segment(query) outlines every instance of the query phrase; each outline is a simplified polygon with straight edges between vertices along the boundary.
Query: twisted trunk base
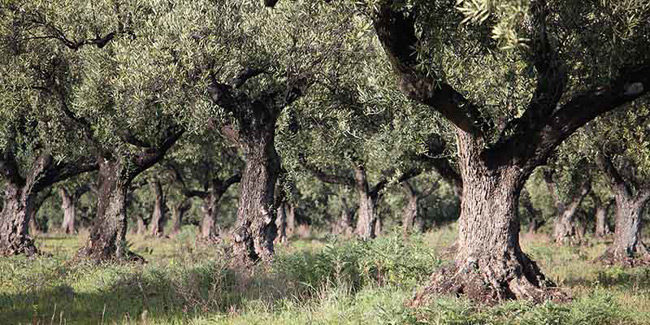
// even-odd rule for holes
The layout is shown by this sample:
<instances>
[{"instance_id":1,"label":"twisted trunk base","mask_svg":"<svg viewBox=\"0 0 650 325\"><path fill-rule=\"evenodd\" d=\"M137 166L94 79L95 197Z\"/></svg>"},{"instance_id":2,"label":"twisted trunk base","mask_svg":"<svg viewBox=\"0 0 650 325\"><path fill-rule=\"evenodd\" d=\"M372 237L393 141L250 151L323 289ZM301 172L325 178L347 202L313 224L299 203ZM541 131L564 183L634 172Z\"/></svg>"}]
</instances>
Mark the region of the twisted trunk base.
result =
<instances>
[{"instance_id":1,"label":"twisted trunk base","mask_svg":"<svg viewBox=\"0 0 650 325\"><path fill-rule=\"evenodd\" d=\"M467 151L460 150L461 169L463 178L463 191L459 224L459 234L454 264L441 270L433 275L431 285L415 298L414 304L418 304L431 293L463 295L474 301L491 304L511 299L523 299L538 302L546 300L565 300L568 296L556 288L554 283L545 277L535 262L522 252L519 242L520 225L517 216L517 207L519 196L527 175L515 166L508 166L497 169L491 169L482 162L480 156L468 149Z\"/></svg>"},{"instance_id":2,"label":"twisted trunk base","mask_svg":"<svg viewBox=\"0 0 650 325\"><path fill-rule=\"evenodd\" d=\"M39 253L32 238L29 236L28 231L29 216L31 215L30 210L35 209L32 205L33 197L24 189L18 186L8 183L5 188L5 196L4 205L0 217L0 256L18 255L23 254L29 256Z\"/></svg>"},{"instance_id":3,"label":"twisted trunk base","mask_svg":"<svg viewBox=\"0 0 650 325\"><path fill-rule=\"evenodd\" d=\"M126 199L130 180L120 177L121 167L119 163L111 162L102 162L100 166L98 182L100 191L98 195L98 202L97 215L92 227L89 240L83 248L81 248L77 254L77 258L86 258L97 262L108 261L130 261L145 262L142 257L128 250L126 243L127 218L126 213Z\"/></svg>"},{"instance_id":4,"label":"twisted trunk base","mask_svg":"<svg viewBox=\"0 0 650 325\"><path fill-rule=\"evenodd\" d=\"M650 252L641 239L641 230L643 211L646 204L646 200L638 200L620 193L616 195L616 221L614 237L614 242L599 259L602 263L610 265L621 265L630 267L646 265L650 265Z\"/></svg>"}]
</instances>

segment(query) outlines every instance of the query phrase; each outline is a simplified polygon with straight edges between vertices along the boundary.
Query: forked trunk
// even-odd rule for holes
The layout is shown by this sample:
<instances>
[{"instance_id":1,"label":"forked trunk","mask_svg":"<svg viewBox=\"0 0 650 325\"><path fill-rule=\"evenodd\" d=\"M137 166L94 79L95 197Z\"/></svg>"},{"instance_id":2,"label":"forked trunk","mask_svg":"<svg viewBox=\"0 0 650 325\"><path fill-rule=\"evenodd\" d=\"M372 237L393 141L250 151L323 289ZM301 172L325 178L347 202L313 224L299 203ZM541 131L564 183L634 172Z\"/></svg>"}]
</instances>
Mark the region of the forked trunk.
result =
<instances>
[{"instance_id":1,"label":"forked trunk","mask_svg":"<svg viewBox=\"0 0 650 325\"><path fill-rule=\"evenodd\" d=\"M166 220L165 215L165 199L163 189L160 181L157 179L150 183L151 189L154 194L155 198L154 207L150 224L152 236L161 237L163 234L164 224Z\"/></svg>"},{"instance_id":2,"label":"forked trunk","mask_svg":"<svg viewBox=\"0 0 650 325\"><path fill-rule=\"evenodd\" d=\"M367 180L365 169L360 166L355 169L355 183L359 199L358 215L356 229L356 235L365 240L375 238L376 234L375 232L376 228L377 218L375 212L375 201L370 192Z\"/></svg>"},{"instance_id":3,"label":"forked trunk","mask_svg":"<svg viewBox=\"0 0 650 325\"><path fill-rule=\"evenodd\" d=\"M68 192L65 188L60 188L59 192L62 202L62 207L64 215L62 224L61 229L67 234L74 234L76 231L75 227L76 211L75 206L74 199Z\"/></svg>"},{"instance_id":4,"label":"forked trunk","mask_svg":"<svg viewBox=\"0 0 650 325\"><path fill-rule=\"evenodd\" d=\"M614 241L601 258L607 262L614 263L621 263L625 265L644 264L650 262L650 254L646 246L642 241L641 232L643 210L647 202L647 198L632 198L622 193L617 193L615 197L616 213Z\"/></svg>"},{"instance_id":5,"label":"forked trunk","mask_svg":"<svg viewBox=\"0 0 650 325\"><path fill-rule=\"evenodd\" d=\"M33 195L29 194L29 186L21 187L10 183L6 183L5 188L4 205L0 217L0 255L5 256L23 254L30 256L38 252L32 239L28 234L28 227L30 212L34 209L32 205L33 199Z\"/></svg>"},{"instance_id":6,"label":"forked trunk","mask_svg":"<svg viewBox=\"0 0 650 325\"><path fill-rule=\"evenodd\" d=\"M540 271L535 262L522 252L519 242L519 233L520 227L517 216L517 208L520 192L527 176L518 166L500 166L492 169L481 159L481 143L476 143L461 134L459 138L459 151L461 172L463 180L463 194L461 202L461 213L459 221L459 236L457 242L458 248L453 267L444 269L435 275L431 291L445 293L462 293L473 299L483 301L499 301L505 299L517 299L528 298L538 301L547 297L543 288L552 285Z\"/></svg>"},{"instance_id":7,"label":"forked trunk","mask_svg":"<svg viewBox=\"0 0 650 325\"><path fill-rule=\"evenodd\" d=\"M240 185L240 195L237 220L233 234L233 253L238 261L247 264L261 260L266 261L271 260L274 252L273 243L277 233L275 222L274 193L275 186L280 170L280 162L274 146L274 130L266 130L253 139L248 139L244 145L245 166Z\"/></svg>"},{"instance_id":8,"label":"forked trunk","mask_svg":"<svg viewBox=\"0 0 650 325\"><path fill-rule=\"evenodd\" d=\"M79 255L98 261L113 260L142 259L138 256L128 251L126 245L126 232L127 228L126 207L126 200L130 179L123 176L123 168L119 162L105 160L100 163L98 178L98 192L97 215L93 223L89 239L85 247L80 250Z\"/></svg>"}]
</instances>

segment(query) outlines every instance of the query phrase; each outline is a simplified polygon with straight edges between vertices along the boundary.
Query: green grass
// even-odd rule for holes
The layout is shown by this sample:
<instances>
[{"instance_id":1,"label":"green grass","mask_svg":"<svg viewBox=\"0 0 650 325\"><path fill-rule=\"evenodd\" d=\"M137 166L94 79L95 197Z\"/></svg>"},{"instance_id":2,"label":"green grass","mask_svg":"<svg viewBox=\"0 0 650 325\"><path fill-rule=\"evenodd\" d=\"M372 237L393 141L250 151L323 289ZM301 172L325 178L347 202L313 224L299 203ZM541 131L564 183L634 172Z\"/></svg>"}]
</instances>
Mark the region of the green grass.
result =
<instances>
[{"instance_id":1,"label":"green grass","mask_svg":"<svg viewBox=\"0 0 650 325\"><path fill-rule=\"evenodd\" d=\"M543 236L521 238L524 249L537 261L548 276L571 292L575 299L571 303L534 305L527 302L511 302L493 307L483 307L455 297L435 297L425 306L414 309L406 306L416 290L426 284L429 275L444 262L441 253L454 239L454 227L448 227L403 241L399 235L387 236L367 243L328 237L293 241L287 246L278 247L277 257L270 267L260 266L246 273L229 269L221 246L206 247L196 243L192 229L187 229L174 239L160 239L129 237L129 246L149 261L147 265L71 263L70 259L85 237L42 236L36 240L41 249L51 255L33 258L15 257L0 260L0 324L304 324L645 324L650 324L650 268L627 269L603 266L590 262L605 248L605 243L593 241L582 247L556 247Z\"/></svg>"}]
</instances>

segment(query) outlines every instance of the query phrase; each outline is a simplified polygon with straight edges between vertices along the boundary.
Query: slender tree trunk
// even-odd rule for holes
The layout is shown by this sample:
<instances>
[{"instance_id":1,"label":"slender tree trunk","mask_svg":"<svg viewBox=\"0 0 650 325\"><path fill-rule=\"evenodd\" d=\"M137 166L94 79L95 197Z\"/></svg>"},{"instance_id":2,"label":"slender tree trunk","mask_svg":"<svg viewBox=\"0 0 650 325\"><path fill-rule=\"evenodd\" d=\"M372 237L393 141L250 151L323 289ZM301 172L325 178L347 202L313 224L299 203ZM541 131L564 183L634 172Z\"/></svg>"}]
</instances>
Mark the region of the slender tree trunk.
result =
<instances>
[{"instance_id":1,"label":"slender tree trunk","mask_svg":"<svg viewBox=\"0 0 650 325\"><path fill-rule=\"evenodd\" d=\"M5 186L4 206L0 216L0 255L4 256L21 254L30 255L37 253L37 250L32 239L28 234L28 229L29 217L33 209L32 203L34 199L27 185L23 187L7 182Z\"/></svg>"},{"instance_id":2,"label":"slender tree trunk","mask_svg":"<svg viewBox=\"0 0 650 325\"><path fill-rule=\"evenodd\" d=\"M280 203L277 209L276 228L277 226L278 232L276 242L281 243L287 243L287 233L286 229L287 227L286 206L288 206L284 203Z\"/></svg>"},{"instance_id":3,"label":"slender tree trunk","mask_svg":"<svg viewBox=\"0 0 650 325\"><path fill-rule=\"evenodd\" d=\"M277 233L275 222L274 194L275 186L280 170L280 161L274 146L274 127L263 131L251 138L247 138L244 144L245 168L241 179L239 204L236 224L233 234L233 252L237 260L245 264L261 260L266 261L271 260L274 252L273 243Z\"/></svg>"},{"instance_id":4,"label":"slender tree trunk","mask_svg":"<svg viewBox=\"0 0 650 325\"><path fill-rule=\"evenodd\" d=\"M603 204L600 202L597 203L595 215L596 217L596 226L595 235L598 237L603 237L608 236L611 232L607 221L607 217L608 211L610 207L614 202L614 200L610 200L607 204Z\"/></svg>"},{"instance_id":5,"label":"slender tree trunk","mask_svg":"<svg viewBox=\"0 0 650 325\"><path fill-rule=\"evenodd\" d=\"M415 221L417 217L418 201L418 195L408 181L404 181L406 182L402 182L402 186L407 199L407 203L403 210L402 214L402 218L403 232L404 236L408 236L411 232L412 227L415 225Z\"/></svg>"},{"instance_id":6,"label":"slender tree trunk","mask_svg":"<svg viewBox=\"0 0 650 325\"><path fill-rule=\"evenodd\" d=\"M287 237L290 238L295 235L296 227L296 221L295 206L292 204L287 204L285 211L286 213L286 229Z\"/></svg>"},{"instance_id":7,"label":"slender tree trunk","mask_svg":"<svg viewBox=\"0 0 650 325\"><path fill-rule=\"evenodd\" d=\"M74 198L68 192L65 188L60 188L59 192L62 202L62 207L64 214L63 220L61 228L66 234L74 234L76 231L75 226L76 212Z\"/></svg>"},{"instance_id":8,"label":"slender tree trunk","mask_svg":"<svg viewBox=\"0 0 650 325\"><path fill-rule=\"evenodd\" d=\"M517 215L517 208L520 192L528 175L516 165L511 165L490 167L481 153L483 144L460 131L458 135L459 149L459 161L463 183L463 191L459 224L459 234L454 266L440 271L435 275L431 290L435 292L451 292L467 294L470 298L485 301L497 301L510 298L541 300L546 297L543 287L552 285L540 271L535 262L522 252L519 242L519 233L520 227Z\"/></svg>"},{"instance_id":9,"label":"slender tree trunk","mask_svg":"<svg viewBox=\"0 0 650 325\"><path fill-rule=\"evenodd\" d=\"M356 228L356 235L365 240L375 238L376 236L375 230L377 219L375 212L375 201L371 195L368 184L365 170L361 165L355 169L355 183L359 199L358 216Z\"/></svg>"},{"instance_id":10,"label":"slender tree trunk","mask_svg":"<svg viewBox=\"0 0 650 325\"><path fill-rule=\"evenodd\" d=\"M99 194L98 192L97 214L92 227L89 240L84 248L80 250L79 254L97 261L110 260L124 260L131 259L140 260L142 258L128 251L125 240L127 227L126 206L127 193L131 180L129 177L124 176L125 173L120 162L108 160L102 160L99 167L98 180Z\"/></svg>"},{"instance_id":11,"label":"slender tree trunk","mask_svg":"<svg viewBox=\"0 0 650 325\"><path fill-rule=\"evenodd\" d=\"M151 235L158 237L163 236L164 224L166 220L165 213L165 199L163 189L160 181L157 179L150 183L151 190L154 194L155 198L154 207L150 224L151 230Z\"/></svg>"},{"instance_id":12,"label":"slender tree trunk","mask_svg":"<svg viewBox=\"0 0 650 325\"><path fill-rule=\"evenodd\" d=\"M646 263L650 262L650 255L648 249L642 240L641 234L643 210L648 201L647 195L641 195L634 198L629 196L624 193L616 193L615 198L616 214L614 240L613 244L606 251L602 258L608 262L632 265L639 263Z\"/></svg>"}]
</instances>

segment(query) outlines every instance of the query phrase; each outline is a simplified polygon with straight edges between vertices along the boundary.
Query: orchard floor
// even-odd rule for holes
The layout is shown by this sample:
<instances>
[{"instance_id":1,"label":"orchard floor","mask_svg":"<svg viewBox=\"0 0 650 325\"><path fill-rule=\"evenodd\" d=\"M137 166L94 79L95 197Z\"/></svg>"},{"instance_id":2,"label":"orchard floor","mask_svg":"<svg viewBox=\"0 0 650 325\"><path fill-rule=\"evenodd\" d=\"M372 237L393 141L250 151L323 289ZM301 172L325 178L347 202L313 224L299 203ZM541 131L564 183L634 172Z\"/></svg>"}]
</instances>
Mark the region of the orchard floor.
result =
<instances>
[{"instance_id":1,"label":"orchard floor","mask_svg":"<svg viewBox=\"0 0 650 325\"><path fill-rule=\"evenodd\" d=\"M278 248L277 257L271 266L259 266L248 275L229 269L222 248L197 244L190 228L175 238L154 239L129 236L129 247L149 260L145 265L70 263L70 258L83 241L83 236L40 236L36 242L47 255L34 258L16 257L0 259L0 324L324 324L650 324L650 268L626 269L595 264L590 262L604 250L605 242L593 240L581 247L556 247L544 236L522 237L523 247L540 265L547 275L571 293L575 300L565 304L548 303L535 305L525 302L509 302L493 307L478 306L454 297L435 297L425 306L414 309L405 306L416 290L426 284L428 276L445 261L440 253L453 239L455 232L451 227L404 240L398 235L384 237L368 243L331 238L303 239Z\"/></svg>"}]
</instances>

